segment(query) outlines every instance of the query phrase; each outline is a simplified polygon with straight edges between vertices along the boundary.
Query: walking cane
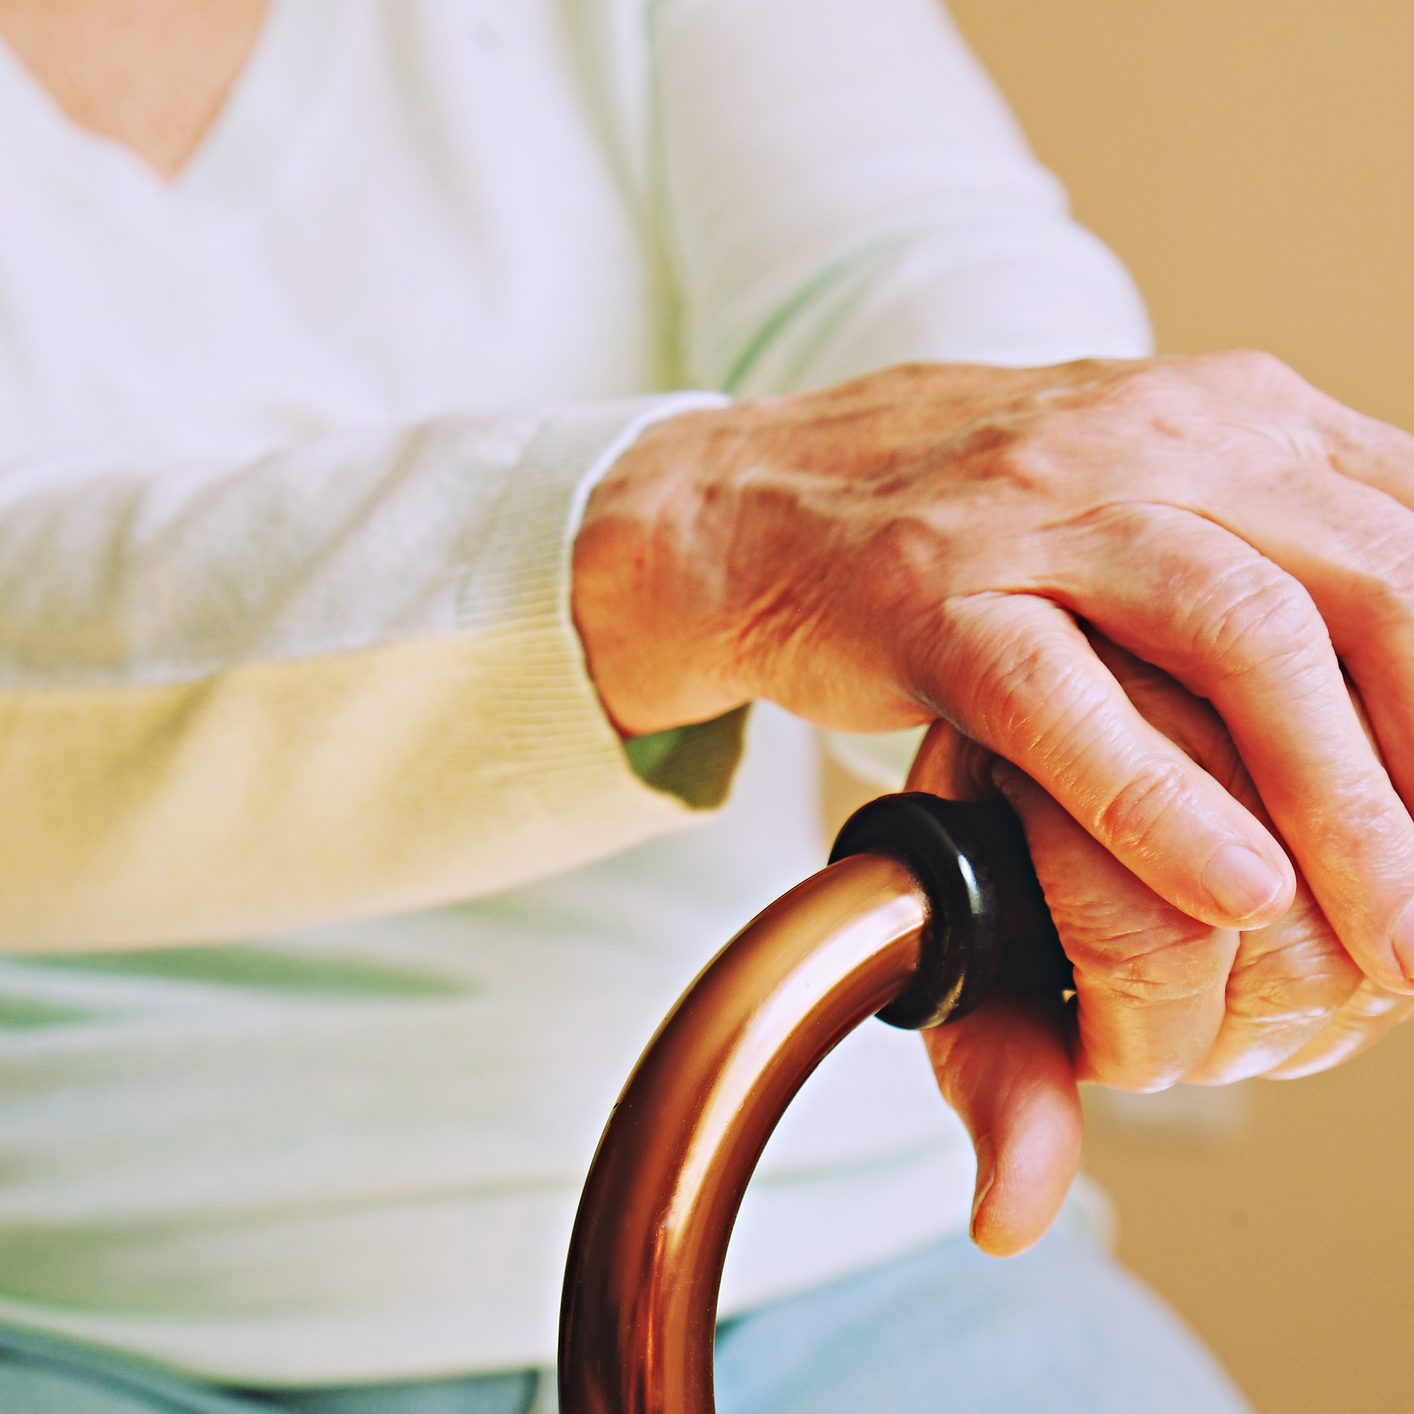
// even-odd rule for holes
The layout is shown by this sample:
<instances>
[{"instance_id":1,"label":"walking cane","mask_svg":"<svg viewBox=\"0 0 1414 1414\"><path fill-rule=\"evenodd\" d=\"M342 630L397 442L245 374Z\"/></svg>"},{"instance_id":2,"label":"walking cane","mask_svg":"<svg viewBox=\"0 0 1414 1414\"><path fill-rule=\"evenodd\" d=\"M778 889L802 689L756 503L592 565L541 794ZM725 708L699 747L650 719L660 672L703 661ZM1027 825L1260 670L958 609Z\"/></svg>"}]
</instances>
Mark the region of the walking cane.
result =
<instances>
[{"instance_id":1,"label":"walking cane","mask_svg":"<svg viewBox=\"0 0 1414 1414\"><path fill-rule=\"evenodd\" d=\"M956 804L918 791L875 799L845 822L826 868L762 911L709 963L680 999L645 1049L608 1120L583 1192L571 1242L561 1307L559 1374L560 1414L712 1414L712 1358L718 1294L726 1249L744 1190L771 1133L804 1081L840 1040L871 1017L914 1029L944 1024L978 1005L1006 966L1009 986L1062 988L1069 976L1017 822L1001 803Z\"/></svg>"}]
</instances>

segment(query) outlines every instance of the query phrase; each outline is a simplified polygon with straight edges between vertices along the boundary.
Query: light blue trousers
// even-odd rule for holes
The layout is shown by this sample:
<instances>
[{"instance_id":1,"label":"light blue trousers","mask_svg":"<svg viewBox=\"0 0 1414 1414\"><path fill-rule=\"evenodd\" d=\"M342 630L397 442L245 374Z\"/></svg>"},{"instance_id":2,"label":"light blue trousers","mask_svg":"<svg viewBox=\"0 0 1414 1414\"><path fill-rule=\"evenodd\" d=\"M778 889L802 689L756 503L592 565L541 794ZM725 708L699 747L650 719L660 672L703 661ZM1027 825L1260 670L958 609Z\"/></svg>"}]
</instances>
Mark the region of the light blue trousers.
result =
<instances>
[{"instance_id":1,"label":"light blue trousers","mask_svg":"<svg viewBox=\"0 0 1414 1414\"><path fill-rule=\"evenodd\" d=\"M729 1320L718 1331L717 1376L719 1414L1107 1414L1250 1414L1249 1407L1195 1339L1160 1302L1087 1239L1057 1231L1026 1256L1002 1262L983 1257L961 1236L898 1262ZM0 1410L7 1414L546 1414L554 1409L552 1377L531 1371L409 1384L315 1391L217 1389L48 1340L0 1330Z\"/></svg>"}]
</instances>

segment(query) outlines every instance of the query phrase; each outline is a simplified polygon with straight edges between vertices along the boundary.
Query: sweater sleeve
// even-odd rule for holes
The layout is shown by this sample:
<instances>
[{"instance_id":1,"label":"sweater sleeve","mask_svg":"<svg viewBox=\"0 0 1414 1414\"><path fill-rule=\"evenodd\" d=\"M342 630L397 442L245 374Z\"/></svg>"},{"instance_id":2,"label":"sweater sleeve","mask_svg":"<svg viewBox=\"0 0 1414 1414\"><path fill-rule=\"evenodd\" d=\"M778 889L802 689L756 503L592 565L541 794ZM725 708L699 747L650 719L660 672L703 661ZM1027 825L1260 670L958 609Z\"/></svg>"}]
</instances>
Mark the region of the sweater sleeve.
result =
<instances>
[{"instance_id":1,"label":"sweater sleeve","mask_svg":"<svg viewBox=\"0 0 1414 1414\"><path fill-rule=\"evenodd\" d=\"M688 380L746 396L804 391L909 360L1039 366L1084 357L1131 357L1150 353L1151 337L1143 305L1122 265L1100 241L1072 220L1063 188L1035 159L1007 108L938 0L656 0L653 22L662 225L680 296L679 355ZM826 734L826 745L849 769L883 788L898 789L921 734L897 733L878 737Z\"/></svg>"},{"instance_id":2,"label":"sweater sleeve","mask_svg":"<svg viewBox=\"0 0 1414 1414\"><path fill-rule=\"evenodd\" d=\"M529 413L446 419L384 433L322 438L239 466L0 465L0 947L19 950L203 941L403 909L494 891L586 862L688 821L725 789L738 748L739 721L728 719L690 732L676 771L699 781L698 791L656 791L634 772L589 680L569 611L569 552L583 503L598 476L650 421L719 400L713 395L679 394Z\"/></svg>"},{"instance_id":3,"label":"sweater sleeve","mask_svg":"<svg viewBox=\"0 0 1414 1414\"><path fill-rule=\"evenodd\" d=\"M937 0L657 0L653 25L663 220L681 297L680 352L690 382L746 395L797 391L909 360L1038 365L1080 357L1139 355L1150 348L1146 316L1127 274L1103 244L1071 220L1062 188L1033 157L1007 109Z\"/></svg>"}]
</instances>

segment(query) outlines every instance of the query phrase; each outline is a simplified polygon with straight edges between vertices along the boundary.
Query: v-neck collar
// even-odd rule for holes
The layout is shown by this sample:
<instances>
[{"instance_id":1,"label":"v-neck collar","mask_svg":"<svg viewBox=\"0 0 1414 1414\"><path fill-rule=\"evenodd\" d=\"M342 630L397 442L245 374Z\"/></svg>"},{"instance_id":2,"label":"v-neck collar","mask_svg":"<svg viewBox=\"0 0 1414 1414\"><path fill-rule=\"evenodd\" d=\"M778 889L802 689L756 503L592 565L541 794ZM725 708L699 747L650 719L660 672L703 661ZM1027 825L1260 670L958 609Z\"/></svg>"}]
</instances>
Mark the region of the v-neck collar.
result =
<instances>
[{"instance_id":1,"label":"v-neck collar","mask_svg":"<svg viewBox=\"0 0 1414 1414\"><path fill-rule=\"evenodd\" d=\"M290 151L326 76L349 6L341 0L270 0L252 49L209 128L173 177L163 176L127 145L78 125L6 44L0 39L0 128L15 146L30 149L48 180L85 189L121 187L144 190L149 199L168 204L223 208L228 213L256 205Z\"/></svg>"}]
</instances>

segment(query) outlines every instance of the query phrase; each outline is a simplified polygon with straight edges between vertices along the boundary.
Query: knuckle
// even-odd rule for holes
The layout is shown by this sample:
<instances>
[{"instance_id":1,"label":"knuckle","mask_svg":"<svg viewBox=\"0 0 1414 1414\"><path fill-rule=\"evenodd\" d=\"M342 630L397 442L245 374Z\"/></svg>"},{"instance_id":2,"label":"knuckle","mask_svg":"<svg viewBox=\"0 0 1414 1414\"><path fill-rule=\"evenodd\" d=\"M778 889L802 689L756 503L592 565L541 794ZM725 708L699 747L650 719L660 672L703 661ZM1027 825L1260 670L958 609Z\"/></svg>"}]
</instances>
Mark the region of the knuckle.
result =
<instances>
[{"instance_id":1,"label":"knuckle","mask_svg":"<svg viewBox=\"0 0 1414 1414\"><path fill-rule=\"evenodd\" d=\"M1407 532L1401 523L1398 534L1385 541L1367 547L1366 556L1374 568L1360 576L1361 600L1367 626L1378 629L1407 625L1414 617L1414 547L1409 547Z\"/></svg>"},{"instance_id":2,"label":"knuckle","mask_svg":"<svg viewBox=\"0 0 1414 1414\"><path fill-rule=\"evenodd\" d=\"M951 600L940 608L944 638L955 648L955 660L948 664L953 681L965 683L980 722L984 722L991 744L1005 744L1014 751L1027 751L1050 732L1046 703L1073 697L1067 683L1067 670L1056 653L1049 633L1030 622L1006 596L975 595Z\"/></svg>"},{"instance_id":3,"label":"knuckle","mask_svg":"<svg viewBox=\"0 0 1414 1414\"><path fill-rule=\"evenodd\" d=\"M1212 584L1210 591L1196 607L1192 627L1194 646L1201 657L1232 677L1270 668L1293 670L1311 666L1331 651L1327 628L1309 593L1299 582L1264 562L1248 562L1230 569Z\"/></svg>"},{"instance_id":4,"label":"knuckle","mask_svg":"<svg viewBox=\"0 0 1414 1414\"><path fill-rule=\"evenodd\" d=\"M1103 964L1077 965L1078 986L1094 988L1109 1003L1117 1003L1128 1009L1195 1002L1224 986L1231 963L1231 944L1215 930L1181 926L1162 931L1158 940L1148 930L1130 940L1136 945L1122 955L1110 957Z\"/></svg>"},{"instance_id":5,"label":"knuckle","mask_svg":"<svg viewBox=\"0 0 1414 1414\"><path fill-rule=\"evenodd\" d=\"M1038 695L1044 692L1048 677L1049 655L1036 644L1025 644L1018 647L1004 659L995 657L980 674L976 684L987 721L996 742L1011 745L1020 754L1030 755L1029 748L1047 732L1037 713Z\"/></svg>"},{"instance_id":6,"label":"knuckle","mask_svg":"<svg viewBox=\"0 0 1414 1414\"><path fill-rule=\"evenodd\" d=\"M1284 361L1268 351L1255 348L1240 347L1200 356L1200 361L1224 383L1238 388L1277 392L1282 391L1293 392L1305 386L1305 381Z\"/></svg>"},{"instance_id":7,"label":"knuckle","mask_svg":"<svg viewBox=\"0 0 1414 1414\"><path fill-rule=\"evenodd\" d=\"M1176 817L1185 815L1191 799L1191 790L1187 769L1176 761L1158 761L1147 765L1129 777L1101 807L1097 819L1098 831L1102 839L1118 854L1151 854L1159 851L1163 837L1170 832Z\"/></svg>"},{"instance_id":8,"label":"knuckle","mask_svg":"<svg viewBox=\"0 0 1414 1414\"><path fill-rule=\"evenodd\" d=\"M1107 380L1100 391L1100 402L1128 420L1125 425L1131 428L1148 426L1153 417L1171 409L1176 415L1192 390L1180 364L1172 360L1160 359L1143 362L1122 368Z\"/></svg>"},{"instance_id":9,"label":"knuckle","mask_svg":"<svg viewBox=\"0 0 1414 1414\"><path fill-rule=\"evenodd\" d=\"M1251 959L1240 958L1232 970L1227 993L1228 1012L1247 1022L1314 1025L1333 1015L1349 1001L1359 985L1359 975L1349 963L1329 949L1285 948Z\"/></svg>"}]
</instances>

